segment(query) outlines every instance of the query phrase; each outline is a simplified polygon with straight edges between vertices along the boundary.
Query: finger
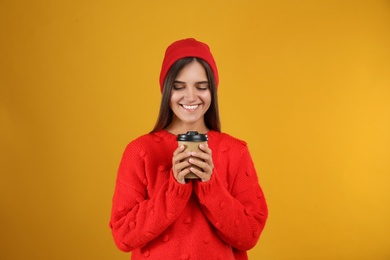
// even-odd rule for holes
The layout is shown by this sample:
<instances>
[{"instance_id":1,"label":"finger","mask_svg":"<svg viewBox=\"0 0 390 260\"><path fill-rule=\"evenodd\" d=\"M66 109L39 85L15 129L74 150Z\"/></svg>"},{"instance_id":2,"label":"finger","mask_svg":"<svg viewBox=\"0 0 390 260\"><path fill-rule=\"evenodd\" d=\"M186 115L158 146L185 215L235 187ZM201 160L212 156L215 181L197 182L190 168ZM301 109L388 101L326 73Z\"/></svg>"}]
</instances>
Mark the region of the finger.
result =
<instances>
[{"instance_id":1,"label":"finger","mask_svg":"<svg viewBox=\"0 0 390 260\"><path fill-rule=\"evenodd\" d=\"M190 171L190 169L188 168L185 169L179 172L178 173L175 177L178 183L184 184L186 183L185 178L185 177Z\"/></svg>"},{"instance_id":2,"label":"finger","mask_svg":"<svg viewBox=\"0 0 390 260\"><path fill-rule=\"evenodd\" d=\"M186 146L182 145L180 146L175 150L173 154L174 156L184 151L185 147Z\"/></svg>"},{"instance_id":3,"label":"finger","mask_svg":"<svg viewBox=\"0 0 390 260\"><path fill-rule=\"evenodd\" d=\"M214 168L213 159L212 161L212 156L203 152L193 152L192 151L191 156L197 158L202 161L206 162L211 168L212 169Z\"/></svg>"},{"instance_id":4,"label":"finger","mask_svg":"<svg viewBox=\"0 0 390 260\"><path fill-rule=\"evenodd\" d=\"M189 173L191 172L190 167L188 167L184 169L178 173L178 178L183 179L185 179L185 176Z\"/></svg>"},{"instance_id":5,"label":"finger","mask_svg":"<svg viewBox=\"0 0 390 260\"><path fill-rule=\"evenodd\" d=\"M179 163L180 162L191 156L191 152L187 151L188 152L182 152L177 154L173 156L173 164Z\"/></svg>"},{"instance_id":6,"label":"finger","mask_svg":"<svg viewBox=\"0 0 390 260\"><path fill-rule=\"evenodd\" d=\"M175 169L177 169L177 172L179 172L188 167L192 165L191 164L188 160L185 160L181 162L174 165Z\"/></svg>"},{"instance_id":7,"label":"finger","mask_svg":"<svg viewBox=\"0 0 390 260\"><path fill-rule=\"evenodd\" d=\"M192 154L194 156L196 156L203 159L207 159L208 158L204 156L207 156L212 157L212 150L206 145L208 144L200 144L199 146L200 152L193 151Z\"/></svg>"},{"instance_id":8,"label":"finger","mask_svg":"<svg viewBox=\"0 0 390 260\"><path fill-rule=\"evenodd\" d=\"M199 149L205 152L206 153L211 155L212 154L212 150L209 148L207 144L200 144L199 147Z\"/></svg>"},{"instance_id":9,"label":"finger","mask_svg":"<svg viewBox=\"0 0 390 260\"><path fill-rule=\"evenodd\" d=\"M213 166L205 162L194 159L190 159L191 164L198 167L199 168L193 167L194 168L202 172L207 175L211 175L213 170Z\"/></svg>"},{"instance_id":10,"label":"finger","mask_svg":"<svg viewBox=\"0 0 390 260\"><path fill-rule=\"evenodd\" d=\"M192 153L191 151L191 156L194 157L198 158L205 161L206 160L210 160L211 158L212 157L208 154L204 152L199 152L193 151Z\"/></svg>"},{"instance_id":11,"label":"finger","mask_svg":"<svg viewBox=\"0 0 390 260\"><path fill-rule=\"evenodd\" d=\"M201 160L193 158L191 158L188 160L190 164L197 166L202 169L204 170L208 165L207 163Z\"/></svg>"},{"instance_id":12,"label":"finger","mask_svg":"<svg viewBox=\"0 0 390 260\"><path fill-rule=\"evenodd\" d=\"M211 176L211 174L204 172L200 170L195 167L191 167L189 168L191 172L198 176L202 181L202 182L206 182L210 180Z\"/></svg>"}]
</instances>

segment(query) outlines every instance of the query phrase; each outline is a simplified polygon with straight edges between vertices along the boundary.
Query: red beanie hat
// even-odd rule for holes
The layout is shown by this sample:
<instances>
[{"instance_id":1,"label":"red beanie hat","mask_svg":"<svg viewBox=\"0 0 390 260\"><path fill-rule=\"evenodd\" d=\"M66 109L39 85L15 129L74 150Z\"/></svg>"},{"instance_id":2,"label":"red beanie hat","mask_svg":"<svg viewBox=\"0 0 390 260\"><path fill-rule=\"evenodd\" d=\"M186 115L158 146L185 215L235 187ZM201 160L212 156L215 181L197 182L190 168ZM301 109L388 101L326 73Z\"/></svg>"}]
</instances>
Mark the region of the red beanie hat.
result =
<instances>
[{"instance_id":1,"label":"red beanie hat","mask_svg":"<svg viewBox=\"0 0 390 260\"><path fill-rule=\"evenodd\" d=\"M217 67L214 59L207 44L198 41L193 38L186 38L188 39L179 40L171 44L166 50L160 74L160 89L162 93L165 78L171 66L178 60L182 58L189 57L194 57L202 59L208 63L211 68L213 72L216 83L216 86L218 86L219 80Z\"/></svg>"}]
</instances>

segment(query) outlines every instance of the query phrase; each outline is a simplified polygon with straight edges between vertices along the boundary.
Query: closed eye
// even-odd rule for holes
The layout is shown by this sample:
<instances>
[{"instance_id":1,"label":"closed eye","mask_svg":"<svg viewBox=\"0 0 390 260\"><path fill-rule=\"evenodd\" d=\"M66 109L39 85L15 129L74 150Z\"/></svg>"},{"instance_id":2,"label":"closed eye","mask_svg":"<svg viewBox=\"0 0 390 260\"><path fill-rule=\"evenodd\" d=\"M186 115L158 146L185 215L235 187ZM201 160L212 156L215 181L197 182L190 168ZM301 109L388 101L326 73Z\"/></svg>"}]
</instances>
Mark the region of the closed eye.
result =
<instances>
[{"instance_id":1,"label":"closed eye","mask_svg":"<svg viewBox=\"0 0 390 260\"><path fill-rule=\"evenodd\" d=\"M209 89L209 85L208 81L202 81L204 82L200 82L196 83L196 88L199 90L207 90Z\"/></svg>"},{"instance_id":2,"label":"closed eye","mask_svg":"<svg viewBox=\"0 0 390 260\"><path fill-rule=\"evenodd\" d=\"M173 85L173 89L176 90L181 90L185 88L184 86L178 85Z\"/></svg>"},{"instance_id":3,"label":"closed eye","mask_svg":"<svg viewBox=\"0 0 390 260\"><path fill-rule=\"evenodd\" d=\"M207 81L199 81L201 82L196 82L195 85L196 89L201 91L208 90L209 88L209 82ZM180 90L185 89L187 85L186 84L185 82L178 81L174 81L173 88L175 90Z\"/></svg>"},{"instance_id":4,"label":"closed eye","mask_svg":"<svg viewBox=\"0 0 390 260\"><path fill-rule=\"evenodd\" d=\"M178 81L174 81L173 88L175 90L179 90L184 89L186 85L185 82Z\"/></svg>"}]
</instances>

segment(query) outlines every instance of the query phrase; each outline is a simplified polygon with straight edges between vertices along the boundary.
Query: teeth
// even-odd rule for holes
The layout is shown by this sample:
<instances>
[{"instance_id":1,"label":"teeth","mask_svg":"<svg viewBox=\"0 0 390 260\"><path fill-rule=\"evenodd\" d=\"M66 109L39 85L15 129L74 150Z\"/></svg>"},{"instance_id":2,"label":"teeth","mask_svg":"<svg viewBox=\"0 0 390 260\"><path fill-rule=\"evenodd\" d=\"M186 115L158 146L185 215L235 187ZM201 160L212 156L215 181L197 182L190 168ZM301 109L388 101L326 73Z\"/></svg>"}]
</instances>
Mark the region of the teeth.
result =
<instances>
[{"instance_id":1,"label":"teeth","mask_svg":"<svg viewBox=\"0 0 390 260\"><path fill-rule=\"evenodd\" d=\"M184 108L189 110L193 110L197 108L199 106L197 105L193 105L189 106L187 105L183 105Z\"/></svg>"}]
</instances>

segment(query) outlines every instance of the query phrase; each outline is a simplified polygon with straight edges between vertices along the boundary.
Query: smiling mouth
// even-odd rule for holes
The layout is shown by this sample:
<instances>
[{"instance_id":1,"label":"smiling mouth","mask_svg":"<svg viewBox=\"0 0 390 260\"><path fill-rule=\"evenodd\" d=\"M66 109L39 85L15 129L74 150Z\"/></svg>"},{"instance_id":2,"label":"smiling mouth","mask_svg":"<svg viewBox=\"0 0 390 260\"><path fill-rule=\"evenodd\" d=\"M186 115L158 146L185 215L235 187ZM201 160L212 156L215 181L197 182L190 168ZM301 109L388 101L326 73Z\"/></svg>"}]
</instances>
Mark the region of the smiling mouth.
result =
<instances>
[{"instance_id":1,"label":"smiling mouth","mask_svg":"<svg viewBox=\"0 0 390 260\"><path fill-rule=\"evenodd\" d=\"M185 109L190 111L194 111L195 109L199 107L199 104L195 105L182 105L184 104L180 105Z\"/></svg>"}]
</instances>

